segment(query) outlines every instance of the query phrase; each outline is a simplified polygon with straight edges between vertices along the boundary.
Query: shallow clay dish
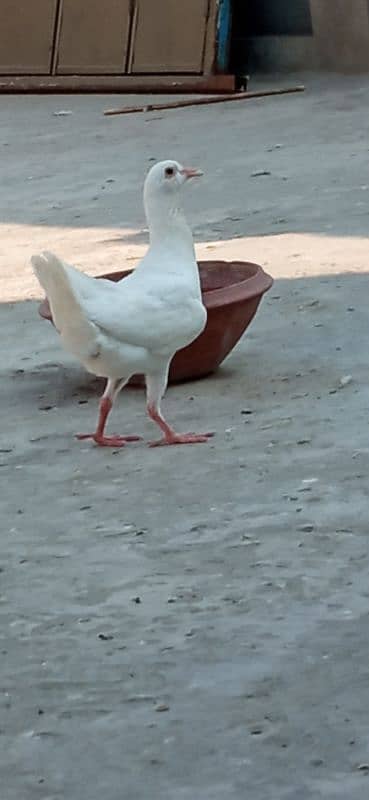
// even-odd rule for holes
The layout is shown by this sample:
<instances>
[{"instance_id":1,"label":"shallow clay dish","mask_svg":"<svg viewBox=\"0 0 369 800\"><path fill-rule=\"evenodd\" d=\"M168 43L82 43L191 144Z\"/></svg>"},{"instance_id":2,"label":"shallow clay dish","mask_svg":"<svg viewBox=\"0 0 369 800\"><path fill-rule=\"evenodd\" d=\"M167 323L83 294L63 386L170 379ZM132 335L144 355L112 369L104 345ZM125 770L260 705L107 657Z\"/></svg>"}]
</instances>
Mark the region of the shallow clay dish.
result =
<instances>
[{"instance_id":1,"label":"shallow clay dish","mask_svg":"<svg viewBox=\"0 0 369 800\"><path fill-rule=\"evenodd\" d=\"M169 379L171 383L204 377L215 371L234 347L253 319L263 295L273 285L273 280L259 265L247 262L203 261L198 263L200 276L203 300L208 312L207 324L201 335L190 345L176 353L171 365ZM126 270L98 276L116 282L125 278L133 270ZM39 307L40 316L52 322L51 310L46 298ZM143 384L143 376L135 376L131 379L130 384Z\"/></svg>"}]
</instances>

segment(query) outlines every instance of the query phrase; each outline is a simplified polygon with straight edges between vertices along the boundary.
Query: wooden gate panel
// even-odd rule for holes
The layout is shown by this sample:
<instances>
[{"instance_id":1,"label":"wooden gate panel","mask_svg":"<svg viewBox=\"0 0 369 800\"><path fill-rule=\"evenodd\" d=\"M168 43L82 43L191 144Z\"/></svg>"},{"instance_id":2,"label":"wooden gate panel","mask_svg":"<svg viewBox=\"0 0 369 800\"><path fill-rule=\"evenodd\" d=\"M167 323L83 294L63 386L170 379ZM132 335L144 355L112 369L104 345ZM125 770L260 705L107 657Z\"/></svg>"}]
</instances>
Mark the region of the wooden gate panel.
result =
<instances>
[{"instance_id":1,"label":"wooden gate panel","mask_svg":"<svg viewBox=\"0 0 369 800\"><path fill-rule=\"evenodd\" d=\"M63 0L57 63L57 74L124 74L127 54L130 17L130 0Z\"/></svg>"},{"instance_id":2,"label":"wooden gate panel","mask_svg":"<svg viewBox=\"0 0 369 800\"><path fill-rule=\"evenodd\" d=\"M132 51L131 72L136 73L184 73L201 74L203 67L203 59L209 4L208 0L138 0Z\"/></svg>"},{"instance_id":3,"label":"wooden gate panel","mask_svg":"<svg viewBox=\"0 0 369 800\"><path fill-rule=\"evenodd\" d=\"M50 74L57 1L58 0L1 0L0 7L1 14L0 23L0 74Z\"/></svg>"}]
</instances>

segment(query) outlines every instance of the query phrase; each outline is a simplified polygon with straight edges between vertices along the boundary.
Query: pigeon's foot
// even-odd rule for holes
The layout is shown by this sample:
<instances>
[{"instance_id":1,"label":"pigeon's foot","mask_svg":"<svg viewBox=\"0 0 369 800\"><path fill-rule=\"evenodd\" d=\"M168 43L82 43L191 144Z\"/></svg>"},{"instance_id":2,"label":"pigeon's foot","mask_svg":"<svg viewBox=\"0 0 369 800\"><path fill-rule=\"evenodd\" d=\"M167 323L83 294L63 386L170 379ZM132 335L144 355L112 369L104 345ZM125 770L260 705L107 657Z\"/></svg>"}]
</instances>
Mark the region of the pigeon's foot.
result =
<instances>
[{"instance_id":1,"label":"pigeon's foot","mask_svg":"<svg viewBox=\"0 0 369 800\"><path fill-rule=\"evenodd\" d=\"M162 439L150 443L150 447L164 446L184 444L206 443L208 439L214 436L214 432L201 434L191 433L180 434L173 430L160 413L157 402L155 403L149 402L147 406L148 415L160 428L164 435Z\"/></svg>"},{"instance_id":2,"label":"pigeon's foot","mask_svg":"<svg viewBox=\"0 0 369 800\"><path fill-rule=\"evenodd\" d=\"M90 434L77 434L76 437L79 440L83 440L92 439L98 446L119 448L124 446L126 443L140 441L141 437L134 435L129 435L125 436L115 435L107 436L96 433Z\"/></svg>"},{"instance_id":3,"label":"pigeon's foot","mask_svg":"<svg viewBox=\"0 0 369 800\"><path fill-rule=\"evenodd\" d=\"M164 446L185 444L206 443L210 438L214 436L213 432L209 433L199 434L192 433L182 434L176 433L171 431L171 432L167 434L162 439L150 443L150 447Z\"/></svg>"}]
</instances>

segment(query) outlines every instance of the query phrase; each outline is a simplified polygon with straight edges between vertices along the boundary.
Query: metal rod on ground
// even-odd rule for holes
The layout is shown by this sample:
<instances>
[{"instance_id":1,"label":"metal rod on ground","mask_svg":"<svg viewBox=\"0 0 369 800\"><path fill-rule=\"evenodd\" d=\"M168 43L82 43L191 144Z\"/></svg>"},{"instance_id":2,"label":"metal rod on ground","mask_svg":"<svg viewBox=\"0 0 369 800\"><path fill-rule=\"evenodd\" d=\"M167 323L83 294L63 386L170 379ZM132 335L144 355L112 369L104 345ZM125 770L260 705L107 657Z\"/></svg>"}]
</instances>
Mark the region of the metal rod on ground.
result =
<instances>
[{"instance_id":1,"label":"metal rod on ground","mask_svg":"<svg viewBox=\"0 0 369 800\"><path fill-rule=\"evenodd\" d=\"M259 91L242 92L229 95L222 95L181 100L163 103L152 103L141 106L129 106L118 109L109 109L104 111L104 115L114 115L138 113L191 106L196 105L201 105L252 99L270 96L287 94L299 92L303 92L306 88L302 85L292 87Z\"/></svg>"}]
</instances>

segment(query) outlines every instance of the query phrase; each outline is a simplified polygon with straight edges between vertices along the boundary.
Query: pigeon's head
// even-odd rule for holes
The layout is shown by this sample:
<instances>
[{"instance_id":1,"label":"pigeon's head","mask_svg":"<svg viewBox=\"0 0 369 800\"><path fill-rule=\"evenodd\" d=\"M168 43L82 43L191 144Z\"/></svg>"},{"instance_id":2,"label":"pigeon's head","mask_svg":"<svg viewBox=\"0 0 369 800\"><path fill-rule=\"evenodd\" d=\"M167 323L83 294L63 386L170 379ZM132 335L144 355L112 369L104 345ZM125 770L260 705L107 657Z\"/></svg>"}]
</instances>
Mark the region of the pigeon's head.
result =
<instances>
[{"instance_id":1,"label":"pigeon's head","mask_svg":"<svg viewBox=\"0 0 369 800\"><path fill-rule=\"evenodd\" d=\"M199 177L203 174L201 170L190 167L185 167L173 160L166 160L155 164L150 170L146 178L145 185L145 194L160 193L171 194L177 192L183 184L187 182L190 178Z\"/></svg>"}]
</instances>

